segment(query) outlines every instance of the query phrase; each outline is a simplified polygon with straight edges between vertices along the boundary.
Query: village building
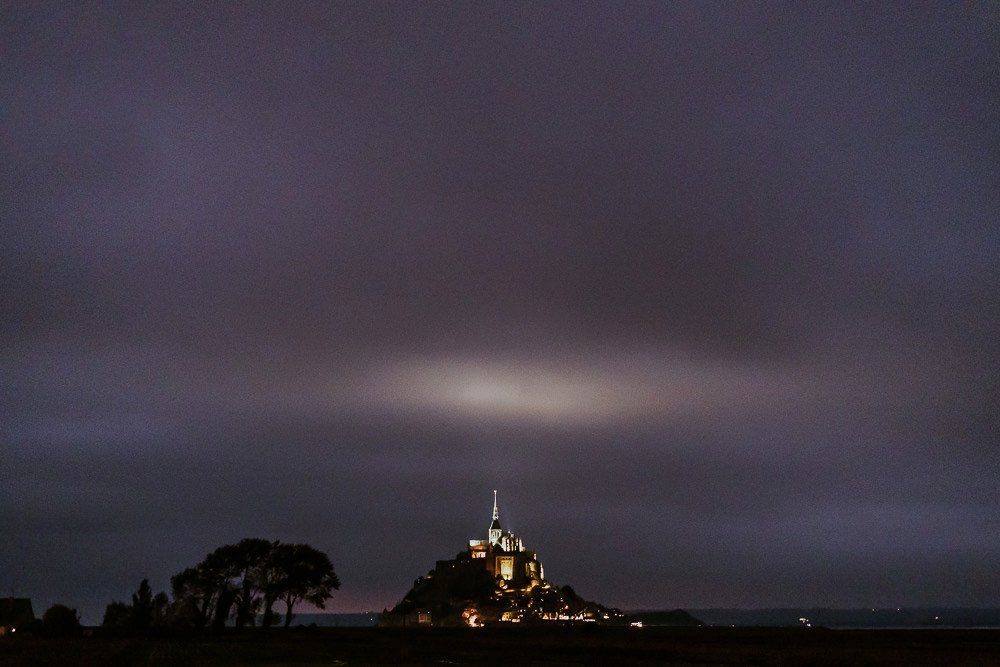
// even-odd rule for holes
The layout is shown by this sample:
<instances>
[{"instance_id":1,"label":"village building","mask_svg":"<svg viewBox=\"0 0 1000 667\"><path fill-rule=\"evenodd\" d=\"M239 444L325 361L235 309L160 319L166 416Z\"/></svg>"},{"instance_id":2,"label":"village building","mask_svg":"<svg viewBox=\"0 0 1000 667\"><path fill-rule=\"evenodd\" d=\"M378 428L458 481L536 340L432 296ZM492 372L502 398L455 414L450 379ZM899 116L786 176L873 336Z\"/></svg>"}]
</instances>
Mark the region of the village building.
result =
<instances>
[{"instance_id":1,"label":"village building","mask_svg":"<svg viewBox=\"0 0 1000 667\"><path fill-rule=\"evenodd\" d=\"M15 634L19 630L27 629L35 620L30 598L0 598L0 636Z\"/></svg>"}]
</instances>

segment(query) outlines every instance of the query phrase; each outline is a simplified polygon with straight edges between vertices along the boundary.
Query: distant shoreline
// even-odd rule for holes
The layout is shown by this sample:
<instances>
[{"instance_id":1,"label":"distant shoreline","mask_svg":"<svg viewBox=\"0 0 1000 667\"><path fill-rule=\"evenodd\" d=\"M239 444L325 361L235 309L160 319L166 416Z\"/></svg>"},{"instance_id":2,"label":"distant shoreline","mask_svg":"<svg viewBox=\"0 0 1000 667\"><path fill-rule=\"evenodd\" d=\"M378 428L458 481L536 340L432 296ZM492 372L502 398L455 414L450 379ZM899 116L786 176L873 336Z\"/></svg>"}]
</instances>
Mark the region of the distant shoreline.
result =
<instances>
[{"instance_id":1,"label":"distant shoreline","mask_svg":"<svg viewBox=\"0 0 1000 667\"><path fill-rule=\"evenodd\" d=\"M733 609L729 608L688 608L684 610L702 622L705 626L720 627L807 627L847 630L872 630L879 629L918 630L949 629L953 630L1000 629L1000 608L952 608L942 607L883 609L875 608L829 608L802 607L794 608ZM368 627L377 624L379 612L358 612L354 613L322 613L296 614L291 624L306 626L314 624L318 627ZM643 609L626 612L631 615L643 615L671 611L664 609Z\"/></svg>"}]
</instances>

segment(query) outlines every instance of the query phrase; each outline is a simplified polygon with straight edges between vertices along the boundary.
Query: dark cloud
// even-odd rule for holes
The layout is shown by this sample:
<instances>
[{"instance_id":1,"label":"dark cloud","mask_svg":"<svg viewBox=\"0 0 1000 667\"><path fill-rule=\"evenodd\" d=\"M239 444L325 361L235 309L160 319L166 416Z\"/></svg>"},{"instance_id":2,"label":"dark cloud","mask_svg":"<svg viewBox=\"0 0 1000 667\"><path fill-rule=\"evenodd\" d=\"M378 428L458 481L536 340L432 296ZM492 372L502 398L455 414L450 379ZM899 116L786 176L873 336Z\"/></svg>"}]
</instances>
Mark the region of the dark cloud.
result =
<instances>
[{"instance_id":1,"label":"dark cloud","mask_svg":"<svg viewBox=\"0 0 1000 667\"><path fill-rule=\"evenodd\" d=\"M602 601L626 607L917 604L996 604L996 507L998 330L1000 19L996 6L674 5L314 6L138 7L108 4L9 7L0 21L0 176L0 375L2 571L18 594L79 605L90 622L145 575L159 585L221 543L252 534L312 543L330 552L346 586L335 609L379 608L395 601L417 575L485 529L490 489L500 488L503 519L538 550L550 576Z\"/></svg>"}]
</instances>

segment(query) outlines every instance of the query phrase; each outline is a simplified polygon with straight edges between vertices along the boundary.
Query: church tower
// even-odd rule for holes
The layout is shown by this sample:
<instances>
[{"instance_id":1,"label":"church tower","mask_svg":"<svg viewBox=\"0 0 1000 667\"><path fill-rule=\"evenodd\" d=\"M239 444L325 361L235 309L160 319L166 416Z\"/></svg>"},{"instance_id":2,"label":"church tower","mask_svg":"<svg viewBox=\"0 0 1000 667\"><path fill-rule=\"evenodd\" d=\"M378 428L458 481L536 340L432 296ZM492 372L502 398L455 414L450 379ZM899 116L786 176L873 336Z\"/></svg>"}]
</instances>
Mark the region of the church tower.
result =
<instances>
[{"instance_id":1,"label":"church tower","mask_svg":"<svg viewBox=\"0 0 1000 667\"><path fill-rule=\"evenodd\" d=\"M491 546L496 547L500 540L502 532L498 517L497 498L497 491L494 489L494 501L492 521L489 531L489 541Z\"/></svg>"}]
</instances>

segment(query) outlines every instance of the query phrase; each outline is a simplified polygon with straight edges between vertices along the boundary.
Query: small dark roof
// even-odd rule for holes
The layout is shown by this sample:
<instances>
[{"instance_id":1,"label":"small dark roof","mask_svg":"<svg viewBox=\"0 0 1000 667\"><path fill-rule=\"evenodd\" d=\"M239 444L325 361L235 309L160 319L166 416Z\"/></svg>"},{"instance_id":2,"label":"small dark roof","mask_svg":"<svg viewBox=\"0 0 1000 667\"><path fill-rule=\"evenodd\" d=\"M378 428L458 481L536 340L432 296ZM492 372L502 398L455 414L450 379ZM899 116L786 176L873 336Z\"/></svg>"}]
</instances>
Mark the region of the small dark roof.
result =
<instances>
[{"instance_id":1,"label":"small dark roof","mask_svg":"<svg viewBox=\"0 0 1000 667\"><path fill-rule=\"evenodd\" d=\"M30 599L26 598L0 598L0 626L14 626L28 624L35 620Z\"/></svg>"},{"instance_id":2,"label":"small dark roof","mask_svg":"<svg viewBox=\"0 0 1000 667\"><path fill-rule=\"evenodd\" d=\"M491 524L490 529L490 530L499 529L501 528L498 518L494 518Z\"/></svg>"}]
</instances>

